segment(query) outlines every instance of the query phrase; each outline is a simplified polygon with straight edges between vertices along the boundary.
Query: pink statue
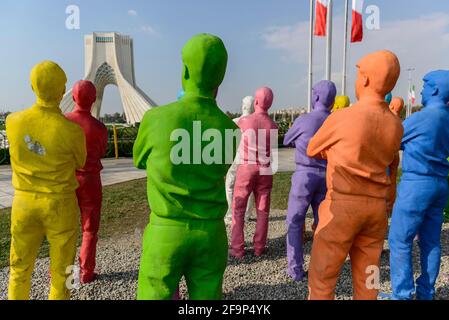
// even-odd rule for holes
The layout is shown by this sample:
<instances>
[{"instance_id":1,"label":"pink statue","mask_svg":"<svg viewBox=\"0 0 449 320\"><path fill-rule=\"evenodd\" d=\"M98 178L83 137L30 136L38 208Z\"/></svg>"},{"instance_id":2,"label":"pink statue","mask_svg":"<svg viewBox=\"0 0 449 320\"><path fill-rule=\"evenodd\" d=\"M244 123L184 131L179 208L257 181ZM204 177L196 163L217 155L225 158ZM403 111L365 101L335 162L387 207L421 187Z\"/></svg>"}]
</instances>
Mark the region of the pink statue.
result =
<instances>
[{"instance_id":1,"label":"pink statue","mask_svg":"<svg viewBox=\"0 0 449 320\"><path fill-rule=\"evenodd\" d=\"M241 119L238 124L242 132L242 140L240 154L240 165L238 169L235 183L232 208L233 210L231 248L231 254L237 258L241 258L245 255L244 242L244 219L248 201L250 194L254 192L257 214L256 231L254 237L254 248L256 257L262 255L265 250L267 238L269 213L270 207L270 200L273 178L271 171L271 142L270 135L273 131L278 129L277 125L269 116L267 111L271 107L273 100L273 93L271 89L267 87L263 87L257 90L254 103L255 113Z\"/></svg>"}]
</instances>

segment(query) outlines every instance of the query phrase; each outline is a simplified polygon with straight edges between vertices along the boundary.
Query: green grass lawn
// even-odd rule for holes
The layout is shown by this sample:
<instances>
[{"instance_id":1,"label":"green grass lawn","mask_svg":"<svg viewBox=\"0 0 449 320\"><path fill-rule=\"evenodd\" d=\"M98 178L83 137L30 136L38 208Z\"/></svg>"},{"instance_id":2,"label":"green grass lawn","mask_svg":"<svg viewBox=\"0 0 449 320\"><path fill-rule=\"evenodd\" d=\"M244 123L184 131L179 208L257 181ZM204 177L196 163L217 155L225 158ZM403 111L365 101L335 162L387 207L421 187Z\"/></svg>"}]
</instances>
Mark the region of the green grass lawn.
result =
<instances>
[{"instance_id":1,"label":"green grass lawn","mask_svg":"<svg viewBox=\"0 0 449 320\"><path fill-rule=\"evenodd\" d=\"M271 202L271 207L277 209L286 210L288 205L288 199L289 193L291 186L291 180L292 172L281 172L274 175L273 187L272 191Z\"/></svg>"},{"instance_id":2,"label":"green grass lawn","mask_svg":"<svg viewBox=\"0 0 449 320\"><path fill-rule=\"evenodd\" d=\"M113 236L117 234L125 234L133 231L137 228L143 228L147 223L149 215L149 210L146 195L146 179L141 179L115 185L104 187L103 205L100 232L100 237L105 238ZM10 209L2 209L0 212L0 268L8 265L9 261L10 235ZM45 242L41 248L40 257L48 257L48 243Z\"/></svg>"}]
</instances>

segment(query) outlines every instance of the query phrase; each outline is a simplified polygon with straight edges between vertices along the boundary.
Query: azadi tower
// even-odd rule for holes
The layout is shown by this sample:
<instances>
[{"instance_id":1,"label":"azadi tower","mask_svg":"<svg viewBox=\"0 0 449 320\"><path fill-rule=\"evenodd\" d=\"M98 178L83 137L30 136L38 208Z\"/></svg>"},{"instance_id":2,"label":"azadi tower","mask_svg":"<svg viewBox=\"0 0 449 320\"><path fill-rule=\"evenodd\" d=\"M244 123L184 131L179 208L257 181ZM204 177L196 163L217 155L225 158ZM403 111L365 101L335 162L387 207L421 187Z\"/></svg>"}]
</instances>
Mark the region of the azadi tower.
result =
<instances>
[{"instance_id":1,"label":"azadi tower","mask_svg":"<svg viewBox=\"0 0 449 320\"><path fill-rule=\"evenodd\" d=\"M133 46L133 40L130 36L115 33L95 33L85 36L85 74L84 79L92 81L95 85L97 89L97 100L92 109L92 113L97 119L100 115L101 106L105 87L110 84L116 85L118 87L127 122L131 124L139 123L148 109L158 105L138 87L135 80ZM72 111L74 107L71 90L65 94L61 107L63 113Z\"/></svg>"}]
</instances>

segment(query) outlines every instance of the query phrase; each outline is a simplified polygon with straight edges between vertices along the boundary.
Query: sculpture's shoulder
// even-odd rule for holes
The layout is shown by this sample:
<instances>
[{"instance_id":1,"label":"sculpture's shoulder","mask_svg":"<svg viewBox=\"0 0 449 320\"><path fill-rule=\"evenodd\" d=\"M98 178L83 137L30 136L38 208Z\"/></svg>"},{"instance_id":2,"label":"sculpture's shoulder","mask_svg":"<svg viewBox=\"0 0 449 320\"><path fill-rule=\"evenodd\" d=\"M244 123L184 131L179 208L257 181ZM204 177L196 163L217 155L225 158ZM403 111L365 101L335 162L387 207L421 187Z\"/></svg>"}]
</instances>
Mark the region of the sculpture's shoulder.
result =
<instances>
[{"instance_id":1,"label":"sculpture's shoulder","mask_svg":"<svg viewBox=\"0 0 449 320\"><path fill-rule=\"evenodd\" d=\"M55 118L57 125L58 126L67 133L69 134L76 135L80 135L80 134L84 135L84 132L82 128L79 124L72 121L67 118L61 114L60 114L55 117Z\"/></svg>"},{"instance_id":2,"label":"sculpture's shoulder","mask_svg":"<svg viewBox=\"0 0 449 320\"><path fill-rule=\"evenodd\" d=\"M23 119L26 114L27 108L26 110L14 112L10 114L7 116L5 121L6 127L14 125L14 124L22 119Z\"/></svg>"},{"instance_id":3,"label":"sculpture's shoulder","mask_svg":"<svg viewBox=\"0 0 449 320\"><path fill-rule=\"evenodd\" d=\"M155 118L153 119L162 118L166 118L168 115L169 119L178 114L183 110L180 110L180 106L179 102L175 102L168 104L151 108L151 109L147 110L144 116L146 118Z\"/></svg>"},{"instance_id":4,"label":"sculpture's shoulder","mask_svg":"<svg viewBox=\"0 0 449 320\"><path fill-rule=\"evenodd\" d=\"M89 116L89 121L93 127L94 126L97 130L102 131L107 131L107 128L105 124L101 121L90 115Z\"/></svg>"},{"instance_id":5,"label":"sculpture's shoulder","mask_svg":"<svg viewBox=\"0 0 449 320\"><path fill-rule=\"evenodd\" d=\"M238 126L242 129L246 128L249 125L253 122L255 121L255 115L254 113L243 117L240 117L237 123Z\"/></svg>"},{"instance_id":6,"label":"sculpture's shoulder","mask_svg":"<svg viewBox=\"0 0 449 320\"><path fill-rule=\"evenodd\" d=\"M268 119L270 123L271 127L271 129L278 129L278 126L276 122L268 116Z\"/></svg>"},{"instance_id":7,"label":"sculpture's shoulder","mask_svg":"<svg viewBox=\"0 0 449 320\"><path fill-rule=\"evenodd\" d=\"M235 129L239 128L239 126L238 124L241 119L245 118L244 116L240 117L238 121L234 121L237 119L231 119L230 117L220 110L221 114L221 117L223 121L224 127L226 129Z\"/></svg>"}]
</instances>

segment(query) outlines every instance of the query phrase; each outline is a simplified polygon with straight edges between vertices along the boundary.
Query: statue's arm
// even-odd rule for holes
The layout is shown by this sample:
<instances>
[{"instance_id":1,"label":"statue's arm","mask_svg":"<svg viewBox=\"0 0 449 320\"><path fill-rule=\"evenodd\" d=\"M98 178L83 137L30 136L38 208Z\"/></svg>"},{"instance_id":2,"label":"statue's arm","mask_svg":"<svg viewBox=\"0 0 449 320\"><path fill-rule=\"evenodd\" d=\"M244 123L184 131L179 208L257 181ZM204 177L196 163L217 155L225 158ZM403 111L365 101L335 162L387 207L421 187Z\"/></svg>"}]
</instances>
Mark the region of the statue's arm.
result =
<instances>
[{"instance_id":1,"label":"statue's arm","mask_svg":"<svg viewBox=\"0 0 449 320\"><path fill-rule=\"evenodd\" d=\"M86 139L84 132L79 126L75 132L74 147L73 146L76 169L82 169L85 165L86 160L87 156Z\"/></svg>"},{"instance_id":2,"label":"statue's arm","mask_svg":"<svg viewBox=\"0 0 449 320\"><path fill-rule=\"evenodd\" d=\"M152 122L151 117L148 111L144 116L139 128L136 140L133 147L133 158L135 167L141 169L146 169L147 160L151 152L151 134L158 134L151 131L151 126Z\"/></svg>"},{"instance_id":3,"label":"statue's arm","mask_svg":"<svg viewBox=\"0 0 449 320\"><path fill-rule=\"evenodd\" d=\"M326 119L322 126L312 138L309 143L307 150L307 155L314 158L321 159L327 159L327 150L334 144L338 141L338 137L339 133L336 125L338 121L337 117L338 113L334 113Z\"/></svg>"}]
</instances>

